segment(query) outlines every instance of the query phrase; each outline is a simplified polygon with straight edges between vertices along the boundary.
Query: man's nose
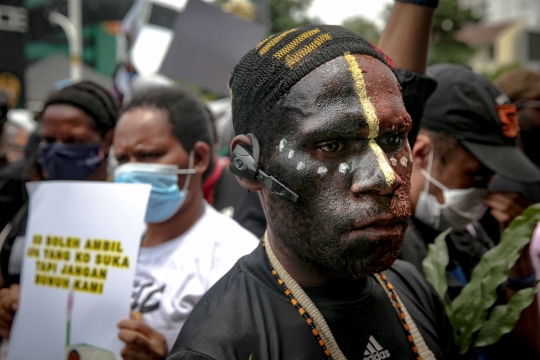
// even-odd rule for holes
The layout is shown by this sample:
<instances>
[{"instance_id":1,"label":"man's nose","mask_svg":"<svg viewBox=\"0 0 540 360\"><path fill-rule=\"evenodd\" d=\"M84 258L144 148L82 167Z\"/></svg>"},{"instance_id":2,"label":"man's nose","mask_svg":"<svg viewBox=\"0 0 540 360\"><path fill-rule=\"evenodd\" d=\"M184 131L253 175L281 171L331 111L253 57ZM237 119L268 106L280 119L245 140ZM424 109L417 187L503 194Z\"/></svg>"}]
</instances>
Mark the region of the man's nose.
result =
<instances>
[{"instance_id":1,"label":"man's nose","mask_svg":"<svg viewBox=\"0 0 540 360\"><path fill-rule=\"evenodd\" d=\"M358 158L351 168L352 174L352 183L350 189L355 196L365 193L375 193L381 195L388 195L393 193L402 185L403 181L393 168L390 163L386 155L374 140L370 140L368 145L368 150L365 155Z\"/></svg>"}]
</instances>

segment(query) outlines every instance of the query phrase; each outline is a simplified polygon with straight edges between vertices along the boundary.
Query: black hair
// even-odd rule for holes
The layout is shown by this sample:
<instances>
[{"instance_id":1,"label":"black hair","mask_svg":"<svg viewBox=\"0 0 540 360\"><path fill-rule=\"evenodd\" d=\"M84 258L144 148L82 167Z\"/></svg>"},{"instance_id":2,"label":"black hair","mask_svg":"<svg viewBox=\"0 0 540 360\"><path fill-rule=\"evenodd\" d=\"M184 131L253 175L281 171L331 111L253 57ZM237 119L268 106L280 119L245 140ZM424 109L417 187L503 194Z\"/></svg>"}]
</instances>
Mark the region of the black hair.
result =
<instances>
[{"instance_id":1,"label":"black hair","mask_svg":"<svg viewBox=\"0 0 540 360\"><path fill-rule=\"evenodd\" d=\"M187 90L179 87L163 86L157 86L149 89L137 92L129 102L122 110L122 114L136 108L154 108L165 112L171 125L171 133L180 143L185 150L190 152L196 142L202 141L208 144L211 150L210 161L208 168L203 178L213 169L213 153L214 145L212 131L212 125L209 113L205 106L199 98Z\"/></svg>"},{"instance_id":2,"label":"black hair","mask_svg":"<svg viewBox=\"0 0 540 360\"><path fill-rule=\"evenodd\" d=\"M115 101L106 89L95 83L90 81L83 81L66 87L51 94L45 102L42 113L51 105L62 104L71 105L80 109L89 115L93 121L97 132L102 136L109 131L114 129L116 125L118 117L118 108Z\"/></svg>"},{"instance_id":3,"label":"black hair","mask_svg":"<svg viewBox=\"0 0 540 360\"><path fill-rule=\"evenodd\" d=\"M269 122L269 117L274 106L280 98L288 92L290 88L306 75L321 65L331 60L347 53L368 55L380 60L394 70L393 62L375 46L359 35L340 26L322 25L307 25L270 36L245 55L235 67L229 85L231 94L233 121L236 134L243 134L252 133L263 143L266 131L265 124Z\"/></svg>"}]
</instances>

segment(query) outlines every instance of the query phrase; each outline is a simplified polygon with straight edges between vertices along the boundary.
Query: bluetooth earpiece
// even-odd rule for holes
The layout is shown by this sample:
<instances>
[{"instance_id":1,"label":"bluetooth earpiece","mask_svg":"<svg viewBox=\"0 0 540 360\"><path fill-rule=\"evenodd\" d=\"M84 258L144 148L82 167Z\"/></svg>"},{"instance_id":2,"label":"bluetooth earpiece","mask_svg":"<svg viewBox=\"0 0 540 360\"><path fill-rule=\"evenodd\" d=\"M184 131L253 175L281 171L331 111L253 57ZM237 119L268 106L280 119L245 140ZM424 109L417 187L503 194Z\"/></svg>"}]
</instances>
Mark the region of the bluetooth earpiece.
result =
<instances>
[{"instance_id":1,"label":"bluetooth earpiece","mask_svg":"<svg viewBox=\"0 0 540 360\"><path fill-rule=\"evenodd\" d=\"M300 196L276 179L259 169L259 163L260 149L258 141L253 134L247 134L252 141L253 152L252 153L243 146L239 144L234 147L229 168L234 175L244 178L254 180L258 180L264 183L267 188L273 193L282 196L291 201L296 202Z\"/></svg>"}]
</instances>

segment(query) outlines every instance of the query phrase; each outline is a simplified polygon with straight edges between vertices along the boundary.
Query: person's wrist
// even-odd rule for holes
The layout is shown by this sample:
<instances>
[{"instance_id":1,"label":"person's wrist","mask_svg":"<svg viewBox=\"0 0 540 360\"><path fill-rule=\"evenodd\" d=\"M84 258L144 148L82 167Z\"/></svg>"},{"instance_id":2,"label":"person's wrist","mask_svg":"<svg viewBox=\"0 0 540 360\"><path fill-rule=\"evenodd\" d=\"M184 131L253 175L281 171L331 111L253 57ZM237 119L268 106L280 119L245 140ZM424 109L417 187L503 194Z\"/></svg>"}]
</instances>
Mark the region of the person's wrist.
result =
<instances>
[{"instance_id":1,"label":"person's wrist","mask_svg":"<svg viewBox=\"0 0 540 360\"><path fill-rule=\"evenodd\" d=\"M437 8L439 3L439 0L396 0L396 2L400 2L413 4L421 6L433 8Z\"/></svg>"}]
</instances>

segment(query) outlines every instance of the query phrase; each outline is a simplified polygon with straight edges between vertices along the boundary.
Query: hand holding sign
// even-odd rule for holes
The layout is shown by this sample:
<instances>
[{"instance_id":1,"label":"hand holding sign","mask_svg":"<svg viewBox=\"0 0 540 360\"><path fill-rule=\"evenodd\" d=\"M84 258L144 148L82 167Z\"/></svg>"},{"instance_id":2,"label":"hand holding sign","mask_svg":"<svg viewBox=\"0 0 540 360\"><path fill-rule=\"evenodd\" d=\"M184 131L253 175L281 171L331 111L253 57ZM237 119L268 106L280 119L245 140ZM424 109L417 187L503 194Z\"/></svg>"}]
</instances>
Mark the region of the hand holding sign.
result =
<instances>
[{"instance_id":1,"label":"hand holding sign","mask_svg":"<svg viewBox=\"0 0 540 360\"><path fill-rule=\"evenodd\" d=\"M165 359L168 353L168 348L165 337L160 333L156 331L149 326L143 323L139 316L132 312L130 319L123 320L117 325L120 329L119 338L126 343L126 347L122 350L121 354L124 360L151 359Z\"/></svg>"},{"instance_id":2,"label":"hand holding sign","mask_svg":"<svg viewBox=\"0 0 540 360\"><path fill-rule=\"evenodd\" d=\"M15 284L8 288L4 288L0 290L0 335L4 338L9 339L10 332L14 314L18 307L19 301L19 285Z\"/></svg>"},{"instance_id":3,"label":"hand holding sign","mask_svg":"<svg viewBox=\"0 0 540 360\"><path fill-rule=\"evenodd\" d=\"M87 182L48 182L29 185L30 208L21 280L20 303L13 323L8 360L29 359L89 359L110 360L119 359L123 344L117 337L118 331L116 323L129 315L130 298L141 235L144 229L144 219L150 186ZM0 330L8 329L16 299L15 290L0 299Z\"/></svg>"}]
</instances>

